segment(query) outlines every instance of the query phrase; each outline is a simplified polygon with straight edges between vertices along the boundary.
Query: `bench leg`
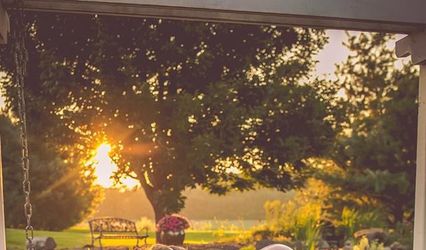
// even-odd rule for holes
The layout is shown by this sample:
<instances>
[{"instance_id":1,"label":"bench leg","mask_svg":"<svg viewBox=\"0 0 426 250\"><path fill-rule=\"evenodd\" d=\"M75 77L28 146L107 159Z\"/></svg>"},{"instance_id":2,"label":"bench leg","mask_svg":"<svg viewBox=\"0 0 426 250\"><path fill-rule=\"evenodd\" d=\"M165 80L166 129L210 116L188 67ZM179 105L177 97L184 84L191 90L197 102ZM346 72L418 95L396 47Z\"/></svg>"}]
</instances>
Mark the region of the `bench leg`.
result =
<instances>
[{"instance_id":1,"label":"bench leg","mask_svg":"<svg viewBox=\"0 0 426 250\"><path fill-rule=\"evenodd\" d=\"M144 244L143 248L141 245L140 247L140 239L138 238L136 242L136 246L133 247L133 250L138 250L147 249L147 238L143 238Z\"/></svg>"},{"instance_id":2,"label":"bench leg","mask_svg":"<svg viewBox=\"0 0 426 250\"><path fill-rule=\"evenodd\" d=\"M102 242L101 243L101 238L99 238L99 245L101 250L103 249Z\"/></svg>"},{"instance_id":3,"label":"bench leg","mask_svg":"<svg viewBox=\"0 0 426 250\"><path fill-rule=\"evenodd\" d=\"M95 240L93 236L92 237L91 244L91 248L89 249L94 249Z\"/></svg>"}]
</instances>

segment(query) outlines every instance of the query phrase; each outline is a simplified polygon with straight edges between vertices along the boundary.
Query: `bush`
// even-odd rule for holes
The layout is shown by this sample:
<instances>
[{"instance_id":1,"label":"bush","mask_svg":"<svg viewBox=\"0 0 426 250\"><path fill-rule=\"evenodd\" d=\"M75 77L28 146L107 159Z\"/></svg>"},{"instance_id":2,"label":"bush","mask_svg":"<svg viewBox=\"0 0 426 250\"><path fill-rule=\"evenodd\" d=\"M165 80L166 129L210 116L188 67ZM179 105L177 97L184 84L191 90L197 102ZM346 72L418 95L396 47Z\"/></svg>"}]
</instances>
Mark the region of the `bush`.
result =
<instances>
[{"instance_id":1,"label":"bush","mask_svg":"<svg viewBox=\"0 0 426 250\"><path fill-rule=\"evenodd\" d=\"M295 241L303 241L308 249L314 249L317 241L320 239L321 224L323 203L321 199L309 199L303 191L296 194L295 199L286 202L274 201L265 202L266 224L266 228L257 231L256 234L264 238L271 236L276 237L282 236Z\"/></svg>"},{"instance_id":2,"label":"bush","mask_svg":"<svg viewBox=\"0 0 426 250\"><path fill-rule=\"evenodd\" d=\"M358 244L353 247L353 250L384 250L384 244L376 241L374 241L370 243L367 237L365 236L363 236Z\"/></svg>"},{"instance_id":3,"label":"bush","mask_svg":"<svg viewBox=\"0 0 426 250\"><path fill-rule=\"evenodd\" d=\"M389 239L389 243L391 244L395 242L398 242L403 245L407 247L407 249L413 249L413 224L411 223L397 223L394 229L390 231Z\"/></svg>"},{"instance_id":4,"label":"bush","mask_svg":"<svg viewBox=\"0 0 426 250\"><path fill-rule=\"evenodd\" d=\"M141 217L136 223L137 228L140 232L140 230L144 230L145 228L149 231L155 231L156 227L154 222L150 219L146 217Z\"/></svg>"},{"instance_id":5,"label":"bush","mask_svg":"<svg viewBox=\"0 0 426 250\"><path fill-rule=\"evenodd\" d=\"M361 211L344 207L341 216L341 220L337 222L337 225L340 229L346 235L346 239L353 239L354 233L362 229L377 227L381 228L385 228L387 225L385 215L381 211L377 209L368 211Z\"/></svg>"},{"instance_id":6,"label":"bush","mask_svg":"<svg viewBox=\"0 0 426 250\"><path fill-rule=\"evenodd\" d=\"M242 247L238 250L256 250L256 247L252 245L249 245L247 246Z\"/></svg>"}]
</instances>

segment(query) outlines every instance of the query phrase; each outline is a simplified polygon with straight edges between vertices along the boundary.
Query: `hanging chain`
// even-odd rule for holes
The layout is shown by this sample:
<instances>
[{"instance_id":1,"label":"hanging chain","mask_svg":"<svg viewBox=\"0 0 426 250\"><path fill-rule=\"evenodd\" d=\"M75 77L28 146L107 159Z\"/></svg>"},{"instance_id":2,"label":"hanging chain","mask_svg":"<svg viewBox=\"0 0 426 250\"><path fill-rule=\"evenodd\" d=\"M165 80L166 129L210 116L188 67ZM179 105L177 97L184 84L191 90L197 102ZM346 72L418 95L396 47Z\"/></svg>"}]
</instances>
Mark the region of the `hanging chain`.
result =
<instances>
[{"instance_id":1,"label":"hanging chain","mask_svg":"<svg viewBox=\"0 0 426 250\"><path fill-rule=\"evenodd\" d=\"M20 134L22 149L22 160L23 182L22 182L25 199L24 210L26 220L25 235L27 242L27 250L33 250L33 227L31 224L32 212L32 206L30 198L31 189L30 174L30 168L28 144L28 139L26 117L26 113L25 94L24 90L25 84L25 76L27 72L28 52L25 46L25 37L26 31L24 21L23 0L15 0L16 11L12 31L12 42L15 66L15 80L17 85L18 99L18 110Z\"/></svg>"}]
</instances>

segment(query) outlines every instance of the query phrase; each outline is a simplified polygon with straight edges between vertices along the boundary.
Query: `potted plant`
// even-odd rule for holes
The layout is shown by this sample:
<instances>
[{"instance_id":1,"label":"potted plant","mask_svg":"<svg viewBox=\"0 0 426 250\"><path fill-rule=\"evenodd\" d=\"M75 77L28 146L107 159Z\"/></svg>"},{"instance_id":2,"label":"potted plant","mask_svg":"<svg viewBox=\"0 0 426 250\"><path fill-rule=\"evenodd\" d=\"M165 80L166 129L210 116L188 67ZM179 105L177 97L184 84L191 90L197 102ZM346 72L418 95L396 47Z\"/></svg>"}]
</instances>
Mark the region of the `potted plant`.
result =
<instances>
[{"instance_id":1,"label":"potted plant","mask_svg":"<svg viewBox=\"0 0 426 250\"><path fill-rule=\"evenodd\" d=\"M171 245L182 246L184 241L185 235L185 229L189 228L190 224L188 219L183 216L177 214L167 215L160 219L157 224L157 230L159 234L159 244Z\"/></svg>"}]
</instances>

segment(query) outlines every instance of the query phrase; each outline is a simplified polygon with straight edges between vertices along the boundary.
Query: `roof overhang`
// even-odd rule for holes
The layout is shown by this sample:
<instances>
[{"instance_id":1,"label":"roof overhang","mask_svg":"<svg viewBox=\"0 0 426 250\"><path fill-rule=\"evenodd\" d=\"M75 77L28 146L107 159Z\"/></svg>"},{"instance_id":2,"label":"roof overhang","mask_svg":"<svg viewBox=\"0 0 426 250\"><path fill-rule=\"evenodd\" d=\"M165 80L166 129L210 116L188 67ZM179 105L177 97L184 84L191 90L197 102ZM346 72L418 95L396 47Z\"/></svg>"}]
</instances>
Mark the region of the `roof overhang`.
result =
<instances>
[{"instance_id":1,"label":"roof overhang","mask_svg":"<svg viewBox=\"0 0 426 250\"><path fill-rule=\"evenodd\" d=\"M374 31L384 31L396 33L410 33L426 29L426 0L420 0L294 0L169 0L24 0L24 9L38 11L97 14L162 18L251 24L264 24L304 26L323 28ZM9 4L15 0L3 0L4 3Z\"/></svg>"}]
</instances>

